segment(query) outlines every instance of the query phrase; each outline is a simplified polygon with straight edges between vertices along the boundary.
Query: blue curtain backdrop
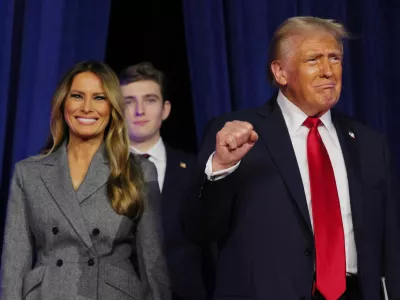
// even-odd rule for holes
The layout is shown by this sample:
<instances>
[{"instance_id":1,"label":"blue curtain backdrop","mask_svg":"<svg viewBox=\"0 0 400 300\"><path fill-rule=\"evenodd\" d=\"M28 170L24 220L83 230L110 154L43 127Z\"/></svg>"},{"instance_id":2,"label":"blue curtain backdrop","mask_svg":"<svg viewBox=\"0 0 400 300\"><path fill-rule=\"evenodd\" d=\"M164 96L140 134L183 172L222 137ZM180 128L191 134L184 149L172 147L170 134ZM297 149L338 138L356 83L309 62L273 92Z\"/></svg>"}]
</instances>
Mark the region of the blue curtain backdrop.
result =
<instances>
[{"instance_id":1,"label":"blue curtain backdrop","mask_svg":"<svg viewBox=\"0 0 400 300\"><path fill-rule=\"evenodd\" d=\"M103 60L105 53L109 15L111 0L0 0L0 178L0 196L2 212L4 211L10 177L15 162L28 156L36 154L43 145L49 132L49 122L51 98L57 84L64 72L78 61L89 59Z\"/></svg>"},{"instance_id":2,"label":"blue curtain backdrop","mask_svg":"<svg viewBox=\"0 0 400 300\"><path fill-rule=\"evenodd\" d=\"M400 156L400 123L398 119L400 104L399 94L400 78L400 33L400 19L397 15L400 11L400 1L394 0L339 0L331 1L309 0L184 0L183 5L189 62L198 138L202 136L203 130L207 120L228 111L257 106L266 102L275 90L266 81L266 65L268 45L274 31L286 18L301 15L310 15L325 18L332 18L343 22L354 37L345 43L345 52L342 96L338 106L342 111L386 133L391 141L397 156Z\"/></svg>"},{"instance_id":3,"label":"blue curtain backdrop","mask_svg":"<svg viewBox=\"0 0 400 300\"><path fill-rule=\"evenodd\" d=\"M400 35L399 0L337 0L333 1L301 0L183 0L187 46L191 75L197 132L199 138L202 134L206 121L227 111L256 106L266 102L274 91L266 82L266 57L268 45L273 32L286 18L298 15L312 15L327 18L332 18L342 21L353 34L354 38L345 44L344 86L339 108L343 111L386 133L400 158L400 133L398 89L400 85ZM76 62L88 59L104 59L111 0L0 0L0 191L1 209L5 205L9 180L15 162L38 152L47 137L51 98L57 83L63 73Z\"/></svg>"}]
</instances>

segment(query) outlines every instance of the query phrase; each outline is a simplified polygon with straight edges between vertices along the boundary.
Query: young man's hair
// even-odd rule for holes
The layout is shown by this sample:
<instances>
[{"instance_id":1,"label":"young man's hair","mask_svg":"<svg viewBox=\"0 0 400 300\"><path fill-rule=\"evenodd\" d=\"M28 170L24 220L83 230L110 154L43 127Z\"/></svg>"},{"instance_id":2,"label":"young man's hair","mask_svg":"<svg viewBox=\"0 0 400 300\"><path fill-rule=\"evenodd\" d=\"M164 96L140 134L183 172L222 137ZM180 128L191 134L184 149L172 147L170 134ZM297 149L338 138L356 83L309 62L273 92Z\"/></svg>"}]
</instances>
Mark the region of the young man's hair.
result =
<instances>
[{"instance_id":1,"label":"young man's hair","mask_svg":"<svg viewBox=\"0 0 400 300\"><path fill-rule=\"evenodd\" d=\"M167 100L168 98L166 94L166 84L165 75L159 70L155 68L151 63L147 62L141 62L141 63L130 66L122 70L119 74L120 85L127 85L134 82L150 80L153 81L159 85L163 101Z\"/></svg>"}]
</instances>

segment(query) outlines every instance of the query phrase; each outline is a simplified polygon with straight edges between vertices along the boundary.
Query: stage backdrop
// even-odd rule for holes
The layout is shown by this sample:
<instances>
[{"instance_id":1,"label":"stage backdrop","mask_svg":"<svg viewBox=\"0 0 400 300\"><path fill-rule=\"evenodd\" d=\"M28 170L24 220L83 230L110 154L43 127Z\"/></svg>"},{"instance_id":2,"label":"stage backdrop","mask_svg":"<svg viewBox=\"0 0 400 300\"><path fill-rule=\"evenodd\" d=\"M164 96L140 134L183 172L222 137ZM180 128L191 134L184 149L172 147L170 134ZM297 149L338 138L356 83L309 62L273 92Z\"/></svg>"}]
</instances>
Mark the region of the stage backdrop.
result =
<instances>
[{"instance_id":1,"label":"stage backdrop","mask_svg":"<svg viewBox=\"0 0 400 300\"><path fill-rule=\"evenodd\" d=\"M53 92L63 73L75 63L82 60L104 58L109 16L110 0L0 0L0 178L0 189L1 211L3 216L6 202L10 176L15 162L30 155L36 154L43 145L49 132L49 126L50 106Z\"/></svg>"},{"instance_id":2,"label":"stage backdrop","mask_svg":"<svg viewBox=\"0 0 400 300\"><path fill-rule=\"evenodd\" d=\"M400 20L397 15L400 10L400 2L396 0L337 0L333 1L307 0L183 0L183 8L195 112L197 132L199 138L208 119L227 111L260 105L272 95L273 90L266 82L266 58L268 43L275 28L288 17L299 15L310 15L341 20L353 34L354 38L345 44L344 86L339 109L387 133L397 156L400 156L400 123L397 119L400 106L398 98L398 87L400 83L400 61L398 57L400 50ZM16 161L38 152L47 138L51 98L57 83L64 72L76 62L88 59L103 59L106 46L109 13L111 0L0 0L0 198L3 209L7 198L8 186L13 167Z\"/></svg>"},{"instance_id":3,"label":"stage backdrop","mask_svg":"<svg viewBox=\"0 0 400 300\"><path fill-rule=\"evenodd\" d=\"M399 110L400 62L398 58L400 53L400 19L398 15L400 8L400 1L394 0L338 0L332 1L310 0L196 0L183 0L188 53L198 138L202 135L204 126L209 119L228 111L257 106L267 101L274 91L268 84L266 78L266 62L268 45L274 31L286 18L299 15L309 15L339 20L344 23L354 37L345 44L343 91L338 107L344 112L361 120L380 130L386 132L399 158L400 154L400 131Z\"/></svg>"}]
</instances>

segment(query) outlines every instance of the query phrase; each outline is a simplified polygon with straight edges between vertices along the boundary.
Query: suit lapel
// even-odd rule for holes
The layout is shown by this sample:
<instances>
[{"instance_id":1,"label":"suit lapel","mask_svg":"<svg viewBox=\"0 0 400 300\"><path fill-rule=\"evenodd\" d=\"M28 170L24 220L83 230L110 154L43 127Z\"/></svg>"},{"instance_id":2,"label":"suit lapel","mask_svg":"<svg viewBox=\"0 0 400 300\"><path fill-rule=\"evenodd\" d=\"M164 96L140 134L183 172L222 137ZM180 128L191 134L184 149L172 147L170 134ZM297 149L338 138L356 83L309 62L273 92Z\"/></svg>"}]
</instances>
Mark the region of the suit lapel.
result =
<instances>
[{"instance_id":1,"label":"suit lapel","mask_svg":"<svg viewBox=\"0 0 400 300\"><path fill-rule=\"evenodd\" d=\"M43 164L41 173L41 177L45 185L53 198L73 228L87 246L87 247L93 251L93 245L83 218L81 209L77 200L77 196L73 188L69 170L65 143L60 146L58 150L43 159Z\"/></svg>"},{"instance_id":2,"label":"suit lapel","mask_svg":"<svg viewBox=\"0 0 400 300\"><path fill-rule=\"evenodd\" d=\"M347 175L348 179L350 200L356 244L360 245L357 238L361 236L362 216L362 195L361 168L359 158L357 138L357 133L352 128L348 120L336 112L332 111L332 118L337 132L343 155L346 167Z\"/></svg>"},{"instance_id":3,"label":"suit lapel","mask_svg":"<svg viewBox=\"0 0 400 300\"><path fill-rule=\"evenodd\" d=\"M172 196L174 189L173 185L177 178L181 177L177 175L181 172L181 168L178 161L180 159L176 157L176 156L172 149L166 145L165 144L167 160L165 176L162 193L163 197L163 199L168 199Z\"/></svg>"},{"instance_id":4,"label":"suit lapel","mask_svg":"<svg viewBox=\"0 0 400 300\"><path fill-rule=\"evenodd\" d=\"M94 156L90 164L89 168L85 177L81 185L77 191L77 198L80 204L81 203L90 196L96 192L96 191L107 183L109 174L108 160L106 155L106 151L104 143L103 143L98 150Z\"/></svg>"},{"instance_id":5,"label":"suit lapel","mask_svg":"<svg viewBox=\"0 0 400 300\"><path fill-rule=\"evenodd\" d=\"M256 122L255 128L260 136L260 141L263 142L275 163L298 209L311 234L312 228L300 173L297 162L287 128L281 111L275 99L272 99L257 112L263 118ZM359 244L359 237L361 236L362 216L362 191L361 170L358 151L357 134L352 128L350 122L345 118L332 110L332 118L337 132L345 163L349 185L349 190L356 244Z\"/></svg>"},{"instance_id":6,"label":"suit lapel","mask_svg":"<svg viewBox=\"0 0 400 300\"><path fill-rule=\"evenodd\" d=\"M312 228L303 185L300 173L290 137L281 111L275 99L269 101L266 105L262 107L258 113L262 118L255 127L260 137L260 141L264 143L265 146L268 150L277 168L299 211L306 226L312 235Z\"/></svg>"}]
</instances>

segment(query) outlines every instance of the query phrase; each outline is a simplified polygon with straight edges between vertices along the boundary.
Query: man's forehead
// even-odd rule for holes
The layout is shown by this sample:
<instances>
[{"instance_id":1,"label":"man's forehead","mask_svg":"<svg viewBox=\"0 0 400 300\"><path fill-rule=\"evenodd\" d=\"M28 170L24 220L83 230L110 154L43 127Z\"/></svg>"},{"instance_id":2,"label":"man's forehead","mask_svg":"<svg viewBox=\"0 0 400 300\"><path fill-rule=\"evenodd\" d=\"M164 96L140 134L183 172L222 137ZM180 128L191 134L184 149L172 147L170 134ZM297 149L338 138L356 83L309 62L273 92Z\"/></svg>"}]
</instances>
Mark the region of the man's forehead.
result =
<instances>
[{"instance_id":1,"label":"man's forehead","mask_svg":"<svg viewBox=\"0 0 400 300\"><path fill-rule=\"evenodd\" d=\"M320 54L324 53L335 54L339 55L343 54L343 48L339 41L332 35L321 36L311 35L297 35L289 38L282 44L281 51L281 58L290 58L295 56L299 56L314 54Z\"/></svg>"},{"instance_id":2,"label":"man's forehead","mask_svg":"<svg viewBox=\"0 0 400 300\"><path fill-rule=\"evenodd\" d=\"M314 47L311 45L299 52L303 55L315 55L320 54L337 55L341 55L344 53L343 52L340 48L334 47L328 46L330 45L318 46Z\"/></svg>"}]
</instances>

